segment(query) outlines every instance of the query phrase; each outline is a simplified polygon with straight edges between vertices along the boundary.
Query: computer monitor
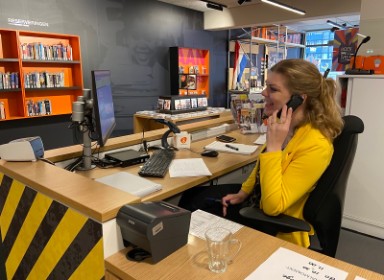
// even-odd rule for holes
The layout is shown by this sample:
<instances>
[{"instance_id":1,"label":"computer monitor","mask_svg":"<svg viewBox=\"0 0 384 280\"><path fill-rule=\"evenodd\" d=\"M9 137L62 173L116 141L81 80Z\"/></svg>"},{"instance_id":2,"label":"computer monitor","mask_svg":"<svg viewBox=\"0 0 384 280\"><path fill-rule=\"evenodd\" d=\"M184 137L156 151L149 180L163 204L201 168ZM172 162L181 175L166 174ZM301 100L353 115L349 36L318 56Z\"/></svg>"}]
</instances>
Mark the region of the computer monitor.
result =
<instances>
[{"instance_id":1,"label":"computer monitor","mask_svg":"<svg viewBox=\"0 0 384 280\"><path fill-rule=\"evenodd\" d=\"M112 95L111 80L110 70L91 70L92 78L93 105L95 127L97 135L97 140L99 145L104 146L114 129L116 125L115 117L114 112L114 107Z\"/></svg>"}]
</instances>

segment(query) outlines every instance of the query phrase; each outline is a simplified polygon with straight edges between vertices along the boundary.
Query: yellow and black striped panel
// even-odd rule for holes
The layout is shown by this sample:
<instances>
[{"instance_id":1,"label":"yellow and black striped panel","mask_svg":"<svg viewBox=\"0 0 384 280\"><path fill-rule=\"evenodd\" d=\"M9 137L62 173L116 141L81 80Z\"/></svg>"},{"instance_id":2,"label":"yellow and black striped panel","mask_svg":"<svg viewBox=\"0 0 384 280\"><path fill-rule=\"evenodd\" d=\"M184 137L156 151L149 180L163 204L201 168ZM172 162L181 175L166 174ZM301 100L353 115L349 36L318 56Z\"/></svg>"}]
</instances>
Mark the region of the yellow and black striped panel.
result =
<instances>
[{"instance_id":1,"label":"yellow and black striped panel","mask_svg":"<svg viewBox=\"0 0 384 280\"><path fill-rule=\"evenodd\" d=\"M101 224L94 221L74 210L40 193L5 175L0 173L0 208L2 247L5 264L7 279L104 279L104 264L102 230Z\"/></svg>"}]
</instances>

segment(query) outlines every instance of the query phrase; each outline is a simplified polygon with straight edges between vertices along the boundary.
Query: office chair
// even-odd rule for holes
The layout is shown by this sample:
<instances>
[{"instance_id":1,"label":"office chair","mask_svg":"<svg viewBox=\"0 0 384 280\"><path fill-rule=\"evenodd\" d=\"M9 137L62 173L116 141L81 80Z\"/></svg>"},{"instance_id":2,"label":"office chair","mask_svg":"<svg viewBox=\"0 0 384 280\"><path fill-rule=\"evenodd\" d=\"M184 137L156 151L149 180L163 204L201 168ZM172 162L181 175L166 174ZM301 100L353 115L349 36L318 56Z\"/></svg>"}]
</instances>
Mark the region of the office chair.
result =
<instances>
[{"instance_id":1,"label":"office chair","mask_svg":"<svg viewBox=\"0 0 384 280\"><path fill-rule=\"evenodd\" d=\"M363 132L364 128L364 122L359 118L353 115L343 116L344 123L344 127L340 135L334 141L334 153L329 165L319 180L316 187L310 194L308 199L305 204L303 212L305 221L281 214L277 216L268 216L260 209L252 207L245 207L240 210L240 214L245 217L256 220L273 226L280 232L310 231L310 223L315 231L315 235L311 237L311 246L308 248L335 258L340 232L345 194L348 178L355 154L358 141L358 134Z\"/></svg>"}]
</instances>

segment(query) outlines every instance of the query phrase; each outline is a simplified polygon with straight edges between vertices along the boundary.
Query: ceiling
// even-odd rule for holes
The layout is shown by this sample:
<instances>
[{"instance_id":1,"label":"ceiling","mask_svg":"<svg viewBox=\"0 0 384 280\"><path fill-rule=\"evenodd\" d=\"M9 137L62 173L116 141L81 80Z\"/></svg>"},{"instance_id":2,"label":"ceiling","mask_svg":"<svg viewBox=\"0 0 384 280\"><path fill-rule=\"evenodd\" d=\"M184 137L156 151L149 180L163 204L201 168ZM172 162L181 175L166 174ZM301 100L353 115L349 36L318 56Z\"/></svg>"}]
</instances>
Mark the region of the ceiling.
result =
<instances>
[{"instance_id":1,"label":"ceiling","mask_svg":"<svg viewBox=\"0 0 384 280\"><path fill-rule=\"evenodd\" d=\"M347 16L335 17L320 19L301 21L297 22L285 23L283 24L294 30L303 32L313 30L329 29L332 27L325 22L328 20L341 24L347 23L347 26L352 26L359 25L360 19L360 15L349 15ZM212 11L211 9L206 7L206 3L202 1L198 0L157 0L159 1L195 10L203 12ZM235 8L240 6L237 0L212 0L212 2L225 5L227 6L227 9ZM244 2L241 6L254 5L266 5L259 0L252 0ZM279 2L284 2L280 0Z\"/></svg>"}]
</instances>

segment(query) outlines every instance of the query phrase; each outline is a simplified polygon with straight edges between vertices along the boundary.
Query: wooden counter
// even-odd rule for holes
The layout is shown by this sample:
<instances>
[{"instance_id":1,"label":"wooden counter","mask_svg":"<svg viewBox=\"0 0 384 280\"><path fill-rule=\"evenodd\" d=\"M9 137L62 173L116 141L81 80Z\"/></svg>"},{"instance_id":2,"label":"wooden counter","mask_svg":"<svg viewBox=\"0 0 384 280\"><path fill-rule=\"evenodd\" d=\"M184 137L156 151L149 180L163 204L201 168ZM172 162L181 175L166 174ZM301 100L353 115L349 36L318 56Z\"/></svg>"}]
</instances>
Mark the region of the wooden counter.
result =
<instances>
[{"instance_id":1,"label":"wooden counter","mask_svg":"<svg viewBox=\"0 0 384 280\"><path fill-rule=\"evenodd\" d=\"M33 162L7 162L0 159L0 172L20 182L49 197L81 212L99 222L104 222L114 218L122 205L140 201L140 198L92 180L78 174L71 172L65 170L41 161Z\"/></svg>"},{"instance_id":2,"label":"wooden counter","mask_svg":"<svg viewBox=\"0 0 384 280\"><path fill-rule=\"evenodd\" d=\"M122 249L123 244L119 228L115 218L120 208L124 205L141 201L141 199L128 193L92 180L109 172L128 171L137 174L138 166L128 168L96 169L86 172L70 172L42 160L35 162L7 162L0 159L0 199L1 219L0 227L2 238L0 246L5 260L5 266L8 279L25 279L29 277L39 279L53 278L74 279L102 279L105 273L104 266L104 259ZM203 176L189 179L164 179L164 190L151 196L146 196L144 200L155 200L166 198L210 179ZM45 159L54 162L76 159L82 155L82 145L75 145L45 152ZM110 151L142 143L142 133L108 139L107 145L101 148L101 152ZM179 126L182 130L190 132L202 130L234 121L231 115L215 119ZM212 159L208 160L216 177L231 170ZM144 136L147 141L159 140L167 129L160 129L146 132ZM234 161L228 160L227 164L237 168L255 159L240 157ZM196 152L180 151L177 156L199 156ZM201 151L203 143L193 144L194 148Z\"/></svg>"},{"instance_id":3,"label":"wooden counter","mask_svg":"<svg viewBox=\"0 0 384 280\"><path fill-rule=\"evenodd\" d=\"M125 255L127 251L132 248L127 248L113 255L106 259L106 280L131 279L143 280L168 279L197 279L202 280L207 279L243 279L253 272L262 263L276 250L280 247L286 248L321 262L348 272L347 280L354 280L356 275L366 279L375 280L384 279L384 275L379 274L353 265L327 256L265 234L247 227L243 227L234 236L242 241L242 246L241 250L225 273L218 274L211 272L208 268L208 258L205 241L199 238L189 235L188 244L178 250L156 264L151 264L151 259L147 259L140 263L128 260Z\"/></svg>"}]
</instances>

